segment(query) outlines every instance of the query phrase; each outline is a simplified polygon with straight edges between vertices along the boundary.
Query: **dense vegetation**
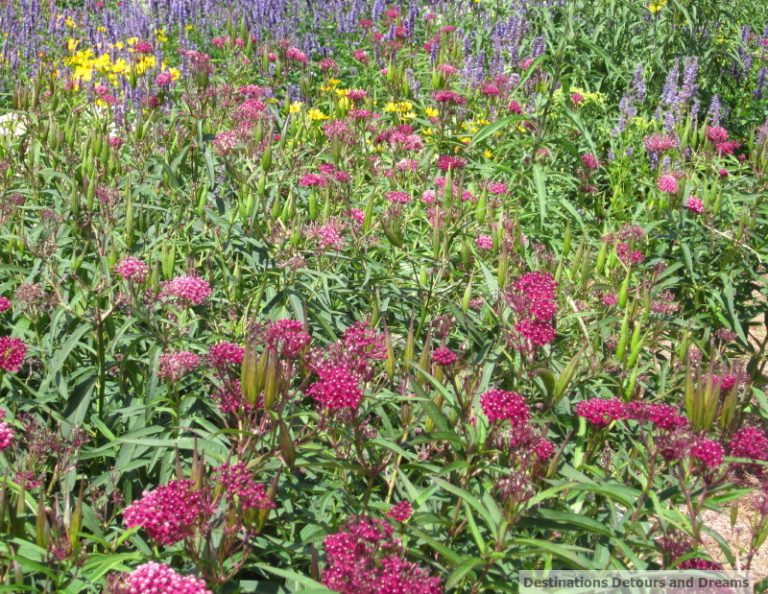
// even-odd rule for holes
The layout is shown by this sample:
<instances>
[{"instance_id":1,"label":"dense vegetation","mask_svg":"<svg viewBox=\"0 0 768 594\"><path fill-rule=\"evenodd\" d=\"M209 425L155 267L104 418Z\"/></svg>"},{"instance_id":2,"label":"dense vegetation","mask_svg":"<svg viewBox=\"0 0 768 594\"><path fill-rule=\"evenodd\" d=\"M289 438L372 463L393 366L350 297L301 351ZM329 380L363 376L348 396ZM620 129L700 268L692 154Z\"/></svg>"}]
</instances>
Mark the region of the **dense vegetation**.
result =
<instances>
[{"instance_id":1,"label":"dense vegetation","mask_svg":"<svg viewBox=\"0 0 768 594\"><path fill-rule=\"evenodd\" d=\"M452 1L142 0L68 2L9 0L0 4L0 243L0 592L132 593L337 592L351 594L512 592L519 568L749 568L768 535L768 399L766 392L768 213L768 9L758 0ZM704 519L707 509L750 518L749 545L737 550Z\"/></svg>"}]
</instances>

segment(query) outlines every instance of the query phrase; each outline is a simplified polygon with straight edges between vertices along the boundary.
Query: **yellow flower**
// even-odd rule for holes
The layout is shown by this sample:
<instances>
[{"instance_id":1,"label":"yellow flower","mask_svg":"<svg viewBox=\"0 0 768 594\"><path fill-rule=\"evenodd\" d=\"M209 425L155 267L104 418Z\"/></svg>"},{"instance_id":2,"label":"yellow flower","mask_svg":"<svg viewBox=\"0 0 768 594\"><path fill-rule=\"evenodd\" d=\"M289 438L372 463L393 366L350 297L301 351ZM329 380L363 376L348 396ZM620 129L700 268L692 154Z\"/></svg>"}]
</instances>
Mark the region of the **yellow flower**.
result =
<instances>
[{"instance_id":1,"label":"yellow flower","mask_svg":"<svg viewBox=\"0 0 768 594\"><path fill-rule=\"evenodd\" d=\"M186 31L192 31L194 29L194 25L192 24L187 24L185 27Z\"/></svg>"},{"instance_id":2,"label":"yellow flower","mask_svg":"<svg viewBox=\"0 0 768 594\"><path fill-rule=\"evenodd\" d=\"M76 51L78 44L79 46L80 41L79 39L69 38L67 41L67 48L69 53L73 53Z\"/></svg>"},{"instance_id":3,"label":"yellow flower","mask_svg":"<svg viewBox=\"0 0 768 594\"><path fill-rule=\"evenodd\" d=\"M478 125L483 126L487 125L490 123L489 120L485 119L478 119L477 122Z\"/></svg>"},{"instance_id":4,"label":"yellow flower","mask_svg":"<svg viewBox=\"0 0 768 594\"><path fill-rule=\"evenodd\" d=\"M289 108L289 113L293 114L298 113L301 111L303 105L302 102L297 101L293 101L290 105Z\"/></svg>"},{"instance_id":5,"label":"yellow flower","mask_svg":"<svg viewBox=\"0 0 768 594\"><path fill-rule=\"evenodd\" d=\"M347 96L348 92L348 90L344 89L336 89L335 92L338 97L343 98Z\"/></svg>"},{"instance_id":6,"label":"yellow flower","mask_svg":"<svg viewBox=\"0 0 768 594\"><path fill-rule=\"evenodd\" d=\"M311 108L307 113L307 114L312 121L326 120L330 118L320 110L315 108Z\"/></svg>"},{"instance_id":7,"label":"yellow flower","mask_svg":"<svg viewBox=\"0 0 768 594\"><path fill-rule=\"evenodd\" d=\"M412 103L408 101L404 101L397 104L398 111L402 113L411 111L413 107Z\"/></svg>"},{"instance_id":8,"label":"yellow flower","mask_svg":"<svg viewBox=\"0 0 768 594\"><path fill-rule=\"evenodd\" d=\"M493 153L490 149L486 149L483 154L484 158L489 159L493 157Z\"/></svg>"},{"instance_id":9,"label":"yellow flower","mask_svg":"<svg viewBox=\"0 0 768 594\"><path fill-rule=\"evenodd\" d=\"M412 111L409 111L409 112L401 114L404 119L412 119L416 118L416 113Z\"/></svg>"},{"instance_id":10,"label":"yellow flower","mask_svg":"<svg viewBox=\"0 0 768 594\"><path fill-rule=\"evenodd\" d=\"M77 66L73 74L72 78L76 81L80 81L89 82L92 78L93 71L91 67L87 66Z\"/></svg>"},{"instance_id":11,"label":"yellow flower","mask_svg":"<svg viewBox=\"0 0 768 594\"><path fill-rule=\"evenodd\" d=\"M156 57L153 55L142 55L142 57L137 61L136 66L136 71L138 75L142 75L150 69L156 65Z\"/></svg>"},{"instance_id":12,"label":"yellow flower","mask_svg":"<svg viewBox=\"0 0 768 594\"><path fill-rule=\"evenodd\" d=\"M667 3L667 0L654 0L647 6L648 10L653 14L657 13L665 7Z\"/></svg>"},{"instance_id":13,"label":"yellow flower","mask_svg":"<svg viewBox=\"0 0 768 594\"><path fill-rule=\"evenodd\" d=\"M329 84L331 88L335 88L341 81L338 79L329 79L328 84Z\"/></svg>"},{"instance_id":14,"label":"yellow flower","mask_svg":"<svg viewBox=\"0 0 768 594\"><path fill-rule=\"evenodd\" d=\"M92 62L92 66L97 70L101 72L106 72L111 70L111 59L109 54L102 54Z\"/></svg>"},{"instance_id":15,"label":"yellow flower","mask_svg":"<svg viewBox=\"0 0 768 594\"><path fill-rule=\"evenodd\" d=\"M112 65L112 73L116 75L124 74L128 69L128 63L122 58L118 58Z\"/></svg>"},{"instance_id":16,"label":"yellow flower","mask_svg":"<svg viewBox=\"0 0 768 594\"><path fill-rule=\"evenodd\" d=\"M129 46L129 47L134 45L139 41L138 37L130 37L132 38L128 38L125 43Z\"/></svg>"},{"instance_id":17,"label":"yellow flower","mask_svg":"<svg viewBox=\"0 0 768 594\"><path fill-rule=\"evenodd\" d=\"M100 32L107 32L107 28L103 26L98 26L96 29Z\"/></svg>"},{"instance_id":18,"label":"yellow flower","mask_svg":"<svg viewBox=\"0 0 768 594\"><path fill-rule=\"evenodd\" d=\"M70 17L67 17L65 21L65 25L70 28L75 28L77 25L75 21Z\"/></svg>"},{"instance_id":19,"label":"yellow flower","mask_svg":"<svg viewBox=\"0 0 768 594\"><path fill-rule=\"evenodd\" d=\"M165 43L168 39L165 30L165 29L160 28L162 29L157 29L155 32L156 39L161 43Z\"/></svg>"},{"instance_id":20,"label":"yellow flower","mask_svg":"<svg viewBox=\"0 0 768 594\"><path fill-rule=\"evenodd\" d=\"M438 109L431 107L426 107L425 112L426 116L432 118L432 117L436 117L440 114L439 113Z\"/></svg>"},{"instance_id":21,"label":"yellow flower","mask_svg":"<svg viewBox=\"0 0 768 594\"><path fill-rule=\"evenodd\" d=\"M172 75L172 80L176 81L177 80L181 77L181 73L180 69L176 68L168 68L168 72Z\"/></svg>"},{"instance_id":22,"label":"yellow flower","mask_svg":"<svg viewBox=\"0 0 768 594\"><path fill-rule=\"evenodd\" d=\"M112 46L116 49L121 50L125 47L125 46L123 42L119 41Z\"/></svg>"},{"instance_id":23,"label":"yellow flower","mask_svg":"<svg viewBox=\"0 0 768 594\"><path fill-rule=\"evenodd\" d=\"M397 112L398 110L398 105L393 102L388 102L385 106L383 111L386 113Z\"/></svg>"}]
</instances>

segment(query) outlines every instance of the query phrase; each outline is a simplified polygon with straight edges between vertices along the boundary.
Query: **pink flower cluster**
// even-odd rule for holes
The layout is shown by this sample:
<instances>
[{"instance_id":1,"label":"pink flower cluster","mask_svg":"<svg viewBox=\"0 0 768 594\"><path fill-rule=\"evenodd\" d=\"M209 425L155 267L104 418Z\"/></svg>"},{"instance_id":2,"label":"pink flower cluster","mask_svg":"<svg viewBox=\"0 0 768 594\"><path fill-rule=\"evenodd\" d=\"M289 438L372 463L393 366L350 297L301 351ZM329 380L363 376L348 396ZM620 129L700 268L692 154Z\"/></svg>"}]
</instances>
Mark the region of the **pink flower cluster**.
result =
<instances>
[{"instance_id":1,"label":"pink flower cluster","mask_svg":"<svg viewBox=\"0 0 768 594\"><path fill-rule=\"evenodd\" d=\"M230 366L242 364L244 354L244 349L239 345L228 342L220 342L210 347L207 358L210 364L217 369L225 369Z\"/></svg>"},{"instance_id":2,"label":"pink flower cluster","mask_svg":"<svg viewBox=\"0 0 768 594\"><path fill-rule=\"evenodd\" d=\"M662 174L657 181L657 187L661 192L666 193L673 194L678 191L679 187L677 179L674 175L670 174Z\"/></svg>"},{"instance_id":3,"label":"pink flower cluster","mask_svg":"<svg viewBox=\"0 0 768 594\"><path fill-rule=\"evenodd\" d=\"M463 169L467 164L466 160L460 157L448 155L442 155L438 157L437 164L438 169L444 172L451 170Z\"/></svg>"},{"instance_id":4,"label":"pink flower cluster","mask_svg":"<svg viewBox=\"0 0 768 594\"><path fill-rule=\"evenodd\" d=\"M730 456L741 458L745 458L757 461L768 461L768 438L763 431L755 427L744 427L735 433L731 438L729 445Z\"/></svg>"},{"instance_id":5,"label":"pink flower cluster","mask_svg":"<svg viewBox=\"0 0 768 594\"><path fill-rule=\"evenodd\" d=\"M14 433L12 427L7 423L2 420L5 418L5 411L0 408L0 451L8 448L13 443Z\"/></svg>"},{"instance_id":6,"label":"pink flower cluster","mask_svg":"<svg viewBox=\"0 0 768 594\"><path fill-rule=\"evenodd\" d=\"M544 272L529 272L520 277L512 286L506 297L508 302L516 312L519 321L515 325L515 330L528 344L535 347L542 346L554 341L556 335L552 320L555 316L557 311L556 294L557 285L551 274Z\"/></svg>"},{"instance_id":7,"label":"pink flower cluster","mask_svg":"<svg viewBox=\"0 0 768 594\"><path fill-rule=\"evenodd\" d=\"M322 575L323 584L330 589L341 594L441 594L443 590L440 579L430 575L427 569L405 559L403 546L393 535L393 528L381 520L361 516L349 519L339 532L326 536L324 544L328 564Z\"/></svg>"},{"instance_id":8,"label":"pink flower cluster","mask_svg":"<svg viewBox=\"0 0 768 594\"><path fill-rule=\"evenodd\" d=\"M657 155L670 150L677 148L679 144L677 138L666 134L654 134L645 138L644 145L647 151L652 154Z\"/></svg>"},{"instance_id":9,"label":"pink flower cluster","mask_svg":"<svg viewBox=\"0 0 768 594\"><path fill-rule=\"evenodd\" d=\"M605 427L614 421L628 418L626 408L623 402L615 398L611 399L593 398L593 399L582 401L576 404L574 408L577 415L584 418L591 423L599 427Z\"/></svg>"},{"instance_id":10,"label":"pink flower cluster","mask_svg":"<svg viewBox=\"0 0 768 594\"><path fill-rule=\"evenodd\" d=\"M198 277L190 276L179 276L163 284L159 295L164 298L173 298L192 305L200 305L208 299L212 291L208 282Z\"/></svg>"},{"instance_id":11,"label":"pink flower cluster","mask_svg":"<svg viewBox=\"0 0 768 594\"><path fill-rule=\"evenodd\" d=\"M524 397L516 392L507 391L496 389L492 389L482 394L480 398L481 406L485 414L490 421L501 421L508 420L514 425L521 425L527 423L530 417L530 412Z\"/></svg>"},{"instance_id":12,"label":"pink flower cluster","mask_svg":"<svg viewBox=\"0 0 768 594\"><path fill-rule=\"evenodd\" d=\"M392 506L386 515L398 522L405 522L410 518L413 512L413 508L410 502L403 500Z\"/></svg>"},{"instance_id":13,"label":"pink flower cluster","mask_svg":"<svg viewBox=\"0 0 768 594\"><path fill-rule=\"evenodd\" d=\"M171 545L193 534L195 530L211 512L200 491L194 490L192 482L188 480L174 480L151 491L145 492L141 499L135 501L124 510L124 524L129 528L137 526L142 527L152 539L162 545Z\"/></svg>"},{"instance_id":14,"label":"pink flower cluster","mask_svg":"<svg viewBox=\"0 0 768 594\"><path fill-rule=\"evenodd\" d=\"M4 296L0 296L0 313L3 313L8 310L12 307L12 303L11 302L8 298Z\"/></svg>"},{"instance_id":15,"label":"pink flower cluster","mask_svg":"<svg viewBox=\"0 0 768 594\"><path fill-rule=\"evenodd\" d=\"M698 197L694 195L690 195L687 199L685 203L685 207L692 212L696 214L703 214L705 209L703 201Z\"/></svg>"},{"instance_id":16,"label":"pink flower cluster","mask_svg":"<svg viewBox=\"0 0 768 594\"><path fill-rule=\"evenodd\" d=\"M305 331L304 325L300 321L287 319L281 319L269 324L265 333L265 347L275 350L280 356L292 358L297 356L309 343L311 339L310 335Z\"/></svg>"},{"instance_id":17,"label":"pink flower cluster","mask_svg":"<svg viewBox=\"0 0 768 594\"><path fill-rule=\"evenodd\" d=\"M447 366L453 364L457 359L457 355L447 347L443 346L436 348L432 353L432 360L437 364L441 366Z\"/></svg>"},{"instance_id":18,"label":"pink flower cluster","mask_svg":"<svg viewBox=\"0 0 768 594\"><path fill-rule=\"evenodd\" d=\"M348 408L356 409L363 397L363 393L359 385L361 380L345 366L335 365L316 366L314 370L319 379L308 388L307 393L314 398L325 408L332 410Z\"/></svg>"},{"instance_id":19,"label":"pink flower cluster","mask_svg":"<svg viewBox=\"0 0 768 594\"><path fill-rule=\"evenodd\" d=\"M647 422L663 429L671 430L688 427L688 420L685 416L681 415L675 407L671 405L663 403L649 403L641 401L634 401L626 404L626 410L627 418L640 422Z\"/></svg>"},{"instance_id":20,"label":"pink flower cluster","mask_svg":"<svg viewBox=\"0 0 768 594\"><path fill-rule=\"evenodd\" d=\"M576 403L575 410L577 415L586 419L591 423L599 427L604 427L617 420L632 420L642 423L650 423L662 429L669 430L681 429L688 426L688 419L679 413L675 407L662 403L650 403L642 401L636 401L625 403L616 398L608 399L594 398Z\"/></svg>"},{"instance_id":21,"label":"pink flower cluster","mask_svg":"<svg viewBox=\"0 0 768 594\"><path fill-rule=\"evenodd\" d=\"M201 579L193 576L183 576L177 573L167 565L155 562L149 562L140 566L117 583L110 584L109 594L212 594L212 590L207 590L205 582Z\"/></svg>"},{"instance_id":22,"label":"pink flower cluster","mask_svg":"<svg viewBox=\"0 0 768 594\"><path fill-rule=\"evenodd\" d=\"M711 468L717 467L722 463L724 455L724 450L721 444L717 441L705 438L699 438L694 442L689 451L689 455L693 458L703 463L706 467Z\"/></svg>"},{"instance_id":23,"label":"pink flower cluster","mask_svg":"<svg viewBox=\"0 0 768 594\"><path fill-rule=\"evenodd\" d=\"M399 191L391 191L386 193L387 200L394 204L408 204L411 200L411 196L407 192Z\"/></svg>"},{"instance_id":24,"label":"pink flower cluster","mask_svg":"<svg viewBox=\"0 0 768 594\"><path fill-rule=\"evenodd\" d=\"M7 336L0 336L0 369L10 373L15 373L20 370L26 355L27 347L25 343L20 339Z\"/></svg>"},{"instance_id":25,"label":"pink flower cluster","mask_svg":"<svg viewBox=\"0 0 768 594\"><path fill-rule=\"evenodd\" d=\"M128 256L119 262L115 267L115 273L127 281L132 282L140 283L147 279L149 270L148 266L140 260L132 256Z\"/></svg>"},{"instance_id":26,"label":"pink flower cluster","mask_svg":"<svg viewBox=\"0 0 768 594\"><path fill-rule=\"evenodd\" d=\"M201 363L201 359L197 354L187 351L174 351L163 353L159 359L159 364L158 377L176 382L186 375L199 367Z\"/></svg>"},{"instance_id":27,"label":"pink flower cluster","mask_svg":"<svg viewBox=\"0 0 768 594\"><path fill-rule=\"evenodd\" d=\"M276 507L274 503L269 497L263 484L256 483L244 463L240 462L232 465L225 464L214 469L218 476L218 480L231 498L236 497L242 509L272 509Z\"/></svg>"}]
</instances>

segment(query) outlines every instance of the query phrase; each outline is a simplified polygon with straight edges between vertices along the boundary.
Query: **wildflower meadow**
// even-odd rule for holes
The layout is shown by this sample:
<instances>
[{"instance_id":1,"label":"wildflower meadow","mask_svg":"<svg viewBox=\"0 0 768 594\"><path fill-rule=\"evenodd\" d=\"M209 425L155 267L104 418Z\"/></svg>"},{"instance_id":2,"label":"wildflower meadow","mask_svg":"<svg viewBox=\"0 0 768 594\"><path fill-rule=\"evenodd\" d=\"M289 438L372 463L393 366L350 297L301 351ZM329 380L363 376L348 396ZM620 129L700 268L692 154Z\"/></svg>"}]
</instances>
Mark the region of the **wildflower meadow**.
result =
<instances>
[{"instance_id":1,"label":"wildflower meadow","mask_svg":"<svg viewBox=\"0 0 768 594\"><path fill-rule=\"evenodd\" d=\"M517 592L520 569L750 569L758 593L768 587L768 3L758 0L4 0L0 2L0 592L140 594L417 594Z\"/></svg>"}]
</instances>

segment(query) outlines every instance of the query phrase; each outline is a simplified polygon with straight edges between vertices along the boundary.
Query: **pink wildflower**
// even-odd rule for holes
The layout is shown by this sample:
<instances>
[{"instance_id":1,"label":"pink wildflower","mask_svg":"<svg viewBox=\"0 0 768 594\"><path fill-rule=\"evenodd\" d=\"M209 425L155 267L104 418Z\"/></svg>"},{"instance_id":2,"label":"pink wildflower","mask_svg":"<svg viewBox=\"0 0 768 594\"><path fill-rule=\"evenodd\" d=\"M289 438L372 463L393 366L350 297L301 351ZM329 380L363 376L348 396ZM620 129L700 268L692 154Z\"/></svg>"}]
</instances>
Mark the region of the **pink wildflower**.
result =
<instances>
[{"instance_id":1,"label":"pink wildflower","mask_svg":"<svg viewBox=\"0 0 768 594\"><path fill-rule=\"evenodd\" d=\"M530 413L524 397L518 393L496 389L491 389L480 396L482 410L490 421L499 421L508 420L514 425L521 425L527 422L530 417Z\"/></svg>"},{"instance_id":2,"label":"pink wildflower","mask_svg":"<svg viewBox=\"0 0 768 594\"><path fill-rule=\"evenodd\" d=\"M112 584L110 588L110 594L212 594L212 591L206 588L205 581L194 576L184 576L177 573L167 565L155 562L148 562L138 567L131 573L119 579L117 584Z\"/></svg>"},{"instance_id":3,"label":"pink wildflower","mask_svg":"<svg viewBox=\"0 0 768 594\"><path fill-rule=\"evenodd\" d=\"M158 377L170 380L176 382L186 375L199 367L201 360L199 356L193 353L186 351L176 351L172 352L167 352L162 354L159 359L159 364Z\"/></svg>"},{"instance_id":4,"label":"pink wildflower","mask_svg":"<svg viewBox=\"0 0 768 594\"><path fill-rule=\"evenodd\" d=\"M141 499L135 501L124 510L124 522L127 528L141 526L152 539L162 545L171 545L189 536L193 535L196 527L203 523L210 512L199 491L194 490L192 482L188 480L174 480L151 491L145 492Z\"/></svg>"},{"instance_id":5,"label":"pink wildflower","mask_svg":"<svg viewBox=\"0 0 768 594\"><path fill-rule=\"evenodd\" d=\"M413 512L413 508L410 502L404 500L399 502L391 507L387 515L391 518L398 522L405 522L410 518Z\"/></svg>"},{"instance_id":6,"label":"pink wildflower","mask_svg":"<svg viewBox=\"0 0 768 594\"><path fill-rule=\"evenodd\" d=\"M700 198L694 195L690 195L687 199L685 203L685 207L689 210L696 214L702 214L705 210L703 202Z\"/></svg>"},{"instance_id":7,"label":"pink wildflower","mask_svg":"<svg viewBox=\"0 0 768 594\"><path fill-rule=\"evenodd\" d=\"M441 366L447 366L453 364L457 359L456 354L445 346L441 346L432 352L432 360L437 364Z\"/></svg>"},{"instance_id":8,"label":"pink wildflower","mask_svg":"<svg viewBox=\"0 0 768 594\"><path fill-rule=\"evenodd\" d=\"M627 411L624 403L615 398L611 399L594 398L576 403L575 410L577 415L584 418L591 423L599 427L603 427L608 426L611 422L627 418Z\"/></svg>"},{"instance_id":9,"label":"pink wildflower","mask_svg":"<svg viewBox=\"0 0 768 594\"><path fill-rule=\"evenodd\" d=\"M26 355L27 347L25 343L20 339L7 336L0 336L0 369L10 373L15 373L19 371L22 365Z\"/></svg>"},{"instance_id":10,"label":"pink wildflower","mask_svg":"<svg viewBox=\"0 0 768 594\"><path fill-rule=\"evenodd\" d=\"M140 260L132 256L128 256L119 262L114 271L126 281L140 283L147 279L149 270L148 266Z\"/></svg>"},{"instance_id":11,"label":"pink wildflower","mask_svg":"<svg viewBox=\"0 0 768 594\"><path fill-rule=\"evenodd\" d=\"M355 409L359 406L363 393L359 386L359 379L344 366L330 365L323 365L314 370L320 378L308 388L307 393L318 401L323 407L331 410L348 408Z\"/></svg>"},{"instance_id":12,"label":"pink wildflower","mask_svg":"<svg viewBox=\"0 0 768 594\"><path fill-rule=\"evenodd\" d=\"M159 296L175 298L191 305L200 305L208 299L212 291L207 281L198 277L188 276L180 276L164 283Z\"/></svg>"},{"instance_id":13,"label":"pink wildflower","mask_svg":"<svg viewBox=\"0 0 768 594\"><path fill-rule=\"evenodd\" d=\"M663 174L657 181L657 188L662 192L672 194L676 193L678 190L678 182L674 175L668 174Z\"/></svg>"}]
</instances>

